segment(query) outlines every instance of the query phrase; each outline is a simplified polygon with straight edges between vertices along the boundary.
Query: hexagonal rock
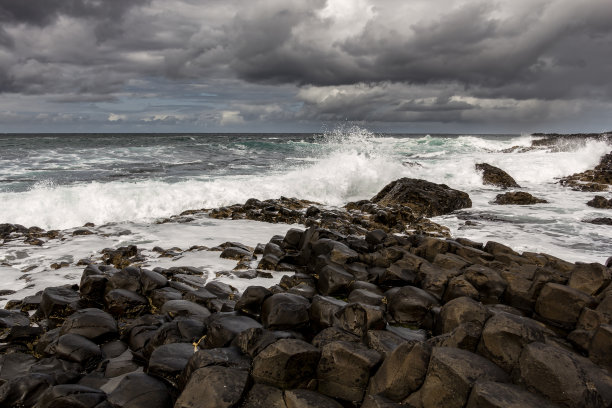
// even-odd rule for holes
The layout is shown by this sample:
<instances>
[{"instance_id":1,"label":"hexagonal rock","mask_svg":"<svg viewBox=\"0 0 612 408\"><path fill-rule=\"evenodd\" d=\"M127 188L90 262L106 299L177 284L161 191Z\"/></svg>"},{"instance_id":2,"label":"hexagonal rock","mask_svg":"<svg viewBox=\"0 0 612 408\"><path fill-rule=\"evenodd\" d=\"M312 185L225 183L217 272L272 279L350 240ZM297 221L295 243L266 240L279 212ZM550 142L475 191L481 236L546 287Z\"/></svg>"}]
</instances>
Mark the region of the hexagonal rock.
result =
<instances>
[{"instance_id":1,"label":"hexagonal rock","mask_svg":"<svg viewBox=\"0 0 612 408\"><path fill-rule=\"evenodd\" d=\"M252 375L255 382L274 386L283 389L292 388L314 377L320 356L320 351L312 345L301 340L293 339L281 339L266 348L256 356L253 362L253 366Z\"/></svg>"},{"instance_id":2,"label":"hexagonal rock","mask_svg":"<svg viewBox=\"0 0 612 408\"><path fill-rule=\"evenodd\" d=\"M410 324L421 325L427 316L431 308L438 305L437 299L423 290L419 288L411 286L407 286L399 288L393 288L385 293L388 301L387 306L388 311L399 324Z\"/></svg>"},{"instance_id":3,"label":"hexagonal rock","mask_svg":"<svg viewBox=\"0 0 612 408\"><path fill-rule=\"evenodd\" d=\"M324 395L349 401L358 402L362 400L372 371L381 360L381 355L377 351L371 350L361 344L349 342L338 341L326 344L322 349L317 371L318 391Z\"/></svg>"},{"instance_id":4,"label":"hexagonal rock","mask_svg":"<svg viewBox=\"0 0 612 408\"><path fill-rule=\"evenodd\" d=\"M612 372L612 325L606 324L602 324L595 332L589 348L589 358L594 362L605 368L610 372Z\"/></svg>"},{"instance_id":5,"label":"hexagonal rock","mask_svg":"<svg viewBox=\"0 0 612 408\"><path fill-rule=\"evenodd\" d=\"M262 384L255 384L249 392L244 403L243 402L242 408L287 408L284 399L283 391L274 387Z\"/></svg>"},{"instance_id":6,"label":"hexagonal rock","mask_svg":"<svg viewBox=\"0 0 612 408\"><path fill-rule=\"evenodd\" d=\"M574 328L583 308L586 307L591 307L595 304L595 300L590 296L579 290L555 283L547 283L542 289L536 303L535 311L544 319L563 328L570 329Z\"/></svg>"},{"instance_id":7,"label":"hexagonal rock","mask_svg":"<svg viewBox=\"0 0 612 408\"><path fill-rule=\"evenodd\" d=\"M462 324L470 322L476 323L482 326L489 316L489 313L485 306L469 297L459 297L447 302L441 309L438 317L437 328L437 333L446 333L450 332Z\"/></svg>"},{"instance_id":8,"label":"hexagonal rock","mask_svg":"<svg viewBox=\"0 0 612 408\"><path fill-rule=\"evenodd\" d=\"M339 293L346 293L350 285L355 279L353 275L345 271L341 266L333 264L328 264L323 267L319 273L319 277L317 281L317 290L323 295L327 295Z\"/></svg>"},{"instance_id":9,"label":"hexagonal rock","mask_svg":"<svg viewBox=\"0 0 612 408\"><path fill-rule=\"evenodd\" d=\"M248 371L251 366L251 359L247 356L241 353L240 349L233 347L221 348L199 350L192 355L180 376L179 381L179 389L184 388L193 373L198 369L210 366L221 366L240 369Z\"/></svg>"},{"instance_id":10,"label":"hexagonal rock","mask_svg":"<svg viewBox=\"0 0 612 408\"><path fill-rule=\"evenodd\" d=\"M419 269L419 274L421 282L421 286L424 290L433 295L438 299L442 299L447 286L448 281L452 278L461 274L460 269L450 269L424 262Z\"/></svg>"},{"instance_id":11,"label":"hexagonal rock","mask_svg":"<svg viewBox=\"0 0 612 408\"><path fill-rule=\"evenodd\" d=\"M568 286L579 290L589 295L593 296L597 294L610 283L611 277L610 269L601 264L595 263L576 263L576 264L568 282Z\"/></svg>"},{"instance_id":12,"label":"hexagonal rock","mask_svg":"<svg viewBox=\"0 0 612 408\"><path fill-rule=\"evenodd\" d=\"M104 298L107 310L113 315L118 316L135 316L144 312L148 306L148 301L143 297L137 293L124 289L114 289L105 294L105 298Z\"/></svg>"},{"instance_id":13,"label":"hexagonal rock","mask_svg":"<svg viewBox=\"0 0 612 408\"><path fill-rule=\"evenodd\" d=\"M100 309L92 308L88 308L77 311L68 317L64 322L60 331L60 335L69 333L81 335L93 341L104 340L116 336L118 332L117 323L110 314Z\"/></svg>"},{"instance_id":14,"label":"hexagonal rock","mask_svg":"<svg viewBox=\"0 0 612 408\"><path fill-rule=\"evenodd\" d=\"M163 378L170 382L173 386L177 386L178 378L181 373L194 353L194 348L192 344L188 343L172 343L159 346L152 353L148 363L147 373L159 377Z\"/></svg>"},{"instance_id":15,"label":"hexagonal rock","mask_svg":"<svg viewBox=\"0 0 612 408\"><path fill-rule=\"evenodd\" d=\"M506 288L507 284L500 275L499 273L492 269L481 265L473 265L464 270L464 276L479 292L481 301L484 303L498 303Z\"/></svg>"},{"instance_id":16,"label":"hexagonal rock","mask_svg":"<svg viewBox=\"0 0 612 408\"><path fill-rule=\"evenodd\" d=\"M297 389L285 392L285 402L288 408L342 408L342 405L330 398L313 391L302 389Z\"/></svg>"},{"instance_id":17,"label":"hexagonal rock","mask_svg":"<svg viewBox=\"0 0 612 408\"><path fill-rule=\"evenodd\" d=\"M335 313L339 311L343 307L348 303L332 297L315 295L312 300L309 312L311 324L315 329L320 330L332 326L334 322Z\"/></svg>"},{"instance_id":18,"label":"hexagonal rock","mask_svg":"<svg viewBox=\"0 0 612 408\"><path fill-rule=\"evenodd\" d=\"M53 408L68 407L91 408L99 406L105 406L106 398L106 394L101 390L75 384L62 384L51 387L41 395L35 407L38 408Z\"/></svg>"},{"instance_id":19,"label":"hexagonal rock","mask_svg":"<svg viewBox=\"0 0 612 408\"><path fill-rule=\"evenodd\" d=\"M172 400L171 396L167 388L163 382L145 374L137 373L133 373L124 377L112 393L108 394L108 399L113 407L130 408L140 408L144 407L151 408L166 408L171 406Z\"/></svg>"},{"instance_id":20,"label":"hexagonal rock","mask_svg":"<svg viewBox=\"0 0 612 408\"><path fill-rule=\"evenodd\" d=\"M364 400L361 406L363 408L406 408L406 405L396 403L389 400L388 399L378 395L367 395ZM412 405L408 404L409 407L412 407Z\"/></svg>"},{"instance_id":21,"label":"hexagonal rock","mask_svg":"<svg viewBox=\"0 0 612 408\"><path fill-rule=\"evenodd\" d=\"M175 408L228 408L237 406L246 390L249 377L248 371L232 368L216 366L197 369L192 375L184 390L176 401Z\"/></svg>"},{"instance_id":22,"label":"hexagonal rock","mask_svg":"<svg viewBox=\"0 0 612 408\"><path fill-rule=\"evenodd\" d=\"M357 303L349 303L336 312L334 325L342 329L363 338L367 334L368 330L385 329L386 323L384 316L384 310L380 307Z\"/></svg>"},{"instance_id":23,"label":"hexagonal rock","mask_svg":"<svg viewBox=\"0 0 612 408\"><path fill-rule=\"evenodd\" d=\"M188 317L203 322L205 322L211 314L209 310L205 307L196 303L186 300L169 300L161 307L161 313L167 315L173 319L177 317Z\"/></svg>"},{"instance_id":24,"label":"hexagonal rock","mask_svg":"<svg viewBox=\"0 0 612 408\"><path fill-rule=\"evenodd\" d=\"M410 394L416 391L420 388L424 381L429 363L431 349L426 343L404 343L396 348L384 361L371 380L368 389L368 393L372 395L380 395L397 402L401 401Z\"/></svg>"},{"instance_id":25,"label":"hexagonal rock","mask_svg":"<svg viewBox=\"0 0 612 408\"><path fill-rule=\"evenodd\" d=\"M256 317L260 315L262 305L266 298L272 295L272 292L261 286L249 286L244 291L242 295L235 305L235 310L239 311L253 317Z\"/></svg>"},{"instance_id":26,"label":"hexagonal rock","mask_svg":"<svg viewBox=\"0 0 612 408\"><path fill-rule=\"evenodd\" d=\"M485 326L482 332L481 339L478 349L480 354L486 357L508 372L512 370L518 361L524 346L535 341L544 342L547 337L554 337L554 333L535 320L507 313L497 313L487 321Z\"/></svg>"},{"instance_id":27,"label":"hexagonal rock","mask_svg":"<svg viewBox=\"0 0 612 408\"><path fill-rule=\"evenodd\" d=\"M435 347L432 352L427 375L421 391L421 397L423 408L436 408L440 407L451 408L462 408L466 403L472 387L478 380L488 380L500 382L508 382L509 378L503 370L485 358L465 350L443 347Z\"/></svg>"},{"instance_id":28,"label":"hexagonal rock","mask_svg":"<svg viewBox=\"0 0 612 408\"><path fill-rule=\"evenodd\" d=\"M220 314L215 314L207 322L207 328L206 345L210 348L224 347L229 345L237 335L246 330L253 328L262 328L261 324L252 318L245 316L226 315Z\"/></svg>"},{"instance_id":29,"label":"hexagonal rock","mask_svg":"<svg viewBox=\"0 0 612 408\"><path fill-rule=\"evenodd\" d=\"M471 392L466 408L554 408L558 406L549 401L516 385L486 381L476 383Z\"/></svg>"},{"instance_id":30,"label":"hexagonal rock","mask_svg":"<svg viewBox=\"0 0 612 408\"><path fill-rule=\"evenodd\" d=\"M517 380L526 386L528 390L540 393L561 406L578 408L595 407L609 407L612 402L612 378L589 360L562 348L538 342L534 342L524 347L517 366Z\"/></svg>"},{"instance_id":31,"label":"hexagonal rock","mask_svg":"<svg viewBox=\"0 0 612 408\"><path fill-rule=\"evenodd\" d=\"M449 281L443 297L444 302L447 302L455 298L466 296L475 299L479 299L479 293L474 286L462 275L452 277Z\"/></svg>"},{"instance_id":32,"label":"hexagonal rock","mask_svg":"<svg viewBox=\"0 0 612 408\"><path fill-rule=\"evenodd\" d=\"M58 287L52 287L44 289L41 299L40 305L40 309L43 313L45 317L52 319L62 319L73 313L79 308L78 303L80 299L79 293L69 286L62 286Z\"/></svg>"},{"instance_id":33,"label":"hexagonal rock","mask_svg":"<svg viewBox=\"0 0 612 408\"><path fill-rule=\"evenodd\" d=\"M262 307L261 318L263 326L267 328L282 330L301 328L309 323L309 314L310 302L302 296L293 294L282 293L278 293L267 298L264 302Z\"/></svg>"},{"instance_id":34,"label":"hexagonal rock","mask_svg":"<svg viewBox=\"0 0 612 408\"><path fill-rule=\"evenodd\" d=\"M93 369L102 358L102 354L100 347L85 337L75 334L66 334L58 338L56 349L56 355L60 358L78 363L84 368L88 370Z\"/></svg>"}]
</instances>

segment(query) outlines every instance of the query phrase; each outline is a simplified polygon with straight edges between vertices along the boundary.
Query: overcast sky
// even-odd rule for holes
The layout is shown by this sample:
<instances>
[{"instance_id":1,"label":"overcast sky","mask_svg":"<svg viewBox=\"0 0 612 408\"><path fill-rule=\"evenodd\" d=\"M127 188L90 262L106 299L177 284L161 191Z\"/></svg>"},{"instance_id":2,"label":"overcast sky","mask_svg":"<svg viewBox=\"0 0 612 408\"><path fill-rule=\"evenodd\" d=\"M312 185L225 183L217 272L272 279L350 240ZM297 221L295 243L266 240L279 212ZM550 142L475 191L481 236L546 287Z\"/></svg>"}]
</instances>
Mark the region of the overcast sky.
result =
<instances>
[{"instance_id":1,"label":"overcast sky","mask_svg":"<svg viewBox=\"0 0 612 408\"><path fill-rule=\"evenodd\" d=\"M0 0L0 132L216 132L285 132L320 131L341 122L357 123L374 130L391 132L512 133L543 131L603 131L612 129L612 0L311 0L305 1L271 0Z\"/></svg>"}]
</instances>

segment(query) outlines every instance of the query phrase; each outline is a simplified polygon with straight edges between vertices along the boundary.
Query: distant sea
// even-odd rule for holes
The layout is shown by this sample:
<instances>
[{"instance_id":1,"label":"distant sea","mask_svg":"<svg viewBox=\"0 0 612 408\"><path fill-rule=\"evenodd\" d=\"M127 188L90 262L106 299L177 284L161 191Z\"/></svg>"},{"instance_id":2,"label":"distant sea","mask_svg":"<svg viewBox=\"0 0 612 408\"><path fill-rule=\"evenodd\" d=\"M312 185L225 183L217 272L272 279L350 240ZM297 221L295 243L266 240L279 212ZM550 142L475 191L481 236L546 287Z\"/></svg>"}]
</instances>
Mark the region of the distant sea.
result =
<instances>
[{"instance_id":1,"label":"distant sea","mask_svg":"<svg viewBox=\"0 0 612 408\"><path fill-rule=\"evenodd\" d=\"M587 219L610 216L610 210L598 210L585 205L595 193L575 192L558 184L557 178L593 168L612 146L603 141L577 140L520 152L521 148L508 151L512 146L528 147L536 137L528 135L481 135L375 134L358 127L346 127L322 134L0 134L0 223L15 223L47 229L71 229L93 222L100 232L128 231L117 238L83 238L79 243L63 243L64 250L13 246L10 242L0 245L0 259L5 277L0 283L25 286L15 280L25 269L38 267L40 282L50 283L79 275L81 268L62 270L51 277L47 264L63 258L69 260L98 251L104 247L135 243L145 247L213 243L225 238L250 243L267 242L271 234L285 231L289 226L261 225L255 222L209 221L195 225L161 226L154 221L190 209L209 208L243 202L250 198L267 199L283 196L307 199L331 206L340 206L350 201L370 198L391 181L403 177L421 178L467 192L473 201L473 208L432 219L450 228L453 235L484 242L491 240L502 242L518 251L545 252L570 261L603 262L612 254L612 228L582 222ZM527 191L550 202L531 206L499 206L491 203L501 189L484 185L474 165L483 161L506 170Z\"/></svg>"}]
</instances>

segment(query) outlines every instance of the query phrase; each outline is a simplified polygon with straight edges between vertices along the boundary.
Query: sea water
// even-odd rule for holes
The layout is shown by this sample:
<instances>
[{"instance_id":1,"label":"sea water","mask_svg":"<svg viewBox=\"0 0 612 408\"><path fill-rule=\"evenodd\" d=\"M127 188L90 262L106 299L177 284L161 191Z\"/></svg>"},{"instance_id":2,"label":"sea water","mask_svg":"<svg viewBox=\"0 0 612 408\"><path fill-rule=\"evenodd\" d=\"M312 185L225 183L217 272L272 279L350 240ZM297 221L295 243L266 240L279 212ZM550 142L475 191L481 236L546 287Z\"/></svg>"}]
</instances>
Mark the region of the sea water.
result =
<instances>
[{"instance_id":1,"label":"sea water","mask_svg":"<svg viewBox=\"0 0 612 408\"><path fill-rule=\"evenodd\" d=\"M82 268L75 265L78 259L98 254L101 249L135 244L153 257L151 250L154 246L188 248L194 245L214 246L226 241L237 241L253 246L294 226L199 218L190 223L173 222L160 224L155 221L192 209L210 208L243 202L250 198L266 199L284 196L312 200L328 206L341 206L350 201L371 198L388 183L401 177L421 178L467 192L473 201L473 207L432 219L450 228L451 234L482 242L492 240L504 243L519 251L544 252L570 261L603 262L612 254L612 227L591 224L583 221L612 215L610 210L598 210L585 204L597 194L573 191L558 184L558 178L593 168L612 146L604 141L590 140L561 141L548 147L526 149L536 137L528 135L424 135L375 134L361 127L343 127L321 134L90 134L0 135L0 222L66 230L63 241L51 240L38 247L12 241L0 245L0 289L12 289L18 292L4 299L23 297L47 286L78 281ZM491 202L502 189L484 185L475 164L484 162L506 170L528 192L550 203L529 206L499 206ZM197 266L212 279L221 271L232 269L235 263L218 258L218 252L199 251L186 253L178 259L158 258L148 266ZM87 223L94 223L93 235L72 237L69 232ZM54 271L50 264L65 261L71 265ZM599 193L609 198L610 192Z\"/></svg>"}]
</instances>

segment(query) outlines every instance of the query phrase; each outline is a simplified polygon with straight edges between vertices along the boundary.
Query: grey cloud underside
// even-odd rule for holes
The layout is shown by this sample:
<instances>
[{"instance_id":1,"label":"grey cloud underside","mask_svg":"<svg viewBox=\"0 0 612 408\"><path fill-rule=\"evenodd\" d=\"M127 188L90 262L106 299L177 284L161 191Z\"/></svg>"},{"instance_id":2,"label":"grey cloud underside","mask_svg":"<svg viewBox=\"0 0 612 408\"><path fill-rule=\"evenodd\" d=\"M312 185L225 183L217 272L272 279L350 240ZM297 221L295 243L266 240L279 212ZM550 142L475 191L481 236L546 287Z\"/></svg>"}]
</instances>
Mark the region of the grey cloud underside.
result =
<instances>
[{"instance_id":1,"label":"grey cloud underside","mask_svg":"<svg viewBox=\"0 0 612 408\"><path fill-rule=\"evenodd\" d=\"M475 122L484 118L506 118L508 109L518 113L521 119L530 120L536 115L552 117L569 109L562 101L600 101L604 107L612 97L612 53L612 4L607 0L542 0L507 2L475 1L354 1L355 8L328 13L333 0L293 1L265 0L249 2L248 7L238 1L84 0L0 0L0 92L45 96L50 101L67 103L113 101L128 88L138 94L137 80L144 79L147 83L188 80L220 87L226 81L241 81L271 87L281 85L301 106L280 112L275 108L266 113L268 118L284 118L339 120ZM226 102L224 109L237 109L247 118L263 117L251 107L234 99ZM536 101L514 106L508 101L495 111L470 99ZM178 97L177 93L166 91L165 97Z\"/></svg>"}]
</instances>

